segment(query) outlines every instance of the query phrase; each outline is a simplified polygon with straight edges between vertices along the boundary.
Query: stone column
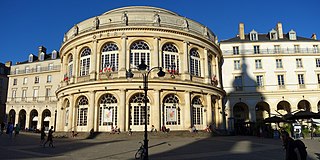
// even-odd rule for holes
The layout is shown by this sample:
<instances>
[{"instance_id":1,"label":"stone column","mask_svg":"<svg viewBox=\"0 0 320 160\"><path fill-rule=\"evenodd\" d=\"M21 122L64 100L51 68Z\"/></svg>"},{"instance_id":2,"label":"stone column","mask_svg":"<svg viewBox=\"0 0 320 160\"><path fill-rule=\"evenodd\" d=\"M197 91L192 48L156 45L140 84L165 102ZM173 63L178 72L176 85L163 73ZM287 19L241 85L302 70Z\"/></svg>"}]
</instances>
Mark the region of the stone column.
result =
<instances>
[{"instance_id":1,"label":"stone column","mask_svg":"<svg viewBox=\"0 0 320 160\"><path fill-rule=\"evenodd\" d=\"M26 113L26 121L25 128L29 128L30 127L29 123L30 125L30 116L29 118L30 114L28 113Z\"/></svg>"},{"instance_id":2,"label":"stone column","mask_svg":"<svg viewBox=\"0 0 320 160\"><path fill-rule=\"evenodd\" d=\"M204 57L203 62L204 66L200 68L203 68L204 70L205 71L201 73L204 73L205 82L206 84L210 84L211 82L209 72L208 56L208 50L206 47L204 50Z\"/></svg>"},{"instance_id":3,"label":"stone column","mask_svg":"<svg viewBox=\"0 0 320 160\"><path fill-rule=\"evenodd\" d=\"M79 54L76 47L74 47L73 50L73 71L74 83L77 83L77 79L79 75L79 56L78 56Z\"/></svg>"},{"instance_id":4,"label":"stone column","mask_svg":"<svg viewBox=\"0 0 320 160\"><path fill-rule=\"evenodd\" d=\"M66 108L63 108L63 105L62 98L59 98L57 104L57 108L56 106L57 114L55 118L55 113L52 113L54 114L50 117L54 117L53 120L53 125L55 122L56 120L56 125L55 127L56 131L62 131L64 126L65 126L64 121L64 110L62 110Z\"/></svg>"},{"instance_id":5,"label":"stone column","mask_svg":"<svg viewBox=\"0 0 320 160\"><path fill-rule=\"evenodd\" d=\"M98 81L100 77L99 73L101 65L101 48L100 51L97 47L96 52L96 62L95 66L96 70L96 78ZM95 45L98 46L98 43Z\"/></svg>"},{"instance_id":6,"label":"stone column","mask_svg":"<svg viewBox=\"0 0 320 160\"><path fill-rule=\"evenodd\" d=\"M78 107L78 103L77 99L74 100L76 101L72 103L74 103L72 115L72 125L73 129L71 130L76 131L77 129L77 119L78 109L79 105Z\"/></svg>"},{"instance_id":7,"label":"stone column","mask_svg":"<svg viewBox=\"0 0 320 160\"><path fill-rule=\"evenodd\" d=\"M90 91L90 98L89 102L88 117L88 126L87 131L90 131L94 126L94 120L95 122L94 116L95 100L95 91Z\"/></svg>"},{"instance_id":8,"label":"stone column","mask_svg":"<svg viewBox=\"0 0 320 160\"><path fill-rule=\"evenodd\" d=\"M205 109L208 111L206 111L207 117L206 125L210 125L213 121L212 120L213 115L212 112L212 98L211 94L207 94L206 96L207 106Z\"/></svg>"},{"instance_id":9,"label":"stone column","mask_svg":"<svg viewBox=\"0 0 320 160\"><path fill-rule=\"evenodd\" d=\"M221 108L222 113L219 118L219 122L221 125L219 128L223 130L227 129L226 128L226 126L225 117L226 119L225 114L223 110L222 111L223 107L222 97L220 97L218 101L219 105Z\"/></svg>"},{"instance_id":10,"label":"stone column","mask_svg":"<svg viewBox=\"0 0 320 160\"><path fill-rule=\"evenodd\" d=\"M42 112L39 111L38 115L38 119L37 126L36 125L37 129L40 129L41 130L43 125L42 124Z\"/></svg>"},{"instance_id":11,"label":"stone column","mask_svg":"<svg viewBox=\"0 0 320 160\"><path fill-rule=\"evenodd\" d=\"M214 116L216 128L219 128L221 125L219 121L219 120L221 116L220 117L221 112L220 114L220 109L218 108L221 108L219 105L218 101L220 100L216 97L218 96L215 96L215 102L214 106L215 104L214 109Z\"/></svg>"},{"instance_id":12,"label":"stone column","mask_svg":"<svg viewBox=\"0 0 320 160\"><path fill-rule=\"evenodd\" d=\"M161 125L161 107L160 103L161 105L160 98L160 90L156 89L155 88L153 96L154 98L154 106L151 106L151 125L154 125L155 129L158 129L156 130L160 131Z\"/></svg>"},{"instance_id":13,"label":"stone column","mask_svg":"<svg viewBox=\"0 0 320 160\"><path fill-rule=\"evenodd\" d=\"M126 97L123 101L125 102L123 102L125 106L125 129L123 130L127 131L128 130L130 126L129 127L130 122L129 124L130 118L129 120L130 116L129 118L130 113L128 112L130 112L129 107L129 101L127 105L126 101L127 103Z\"/></svg>"},{"instance_id":14,"label":"stone column","mask_svg":"<svg viewBox=\"0 0 320 160\"><path fill-rule=\"evenodd\" d=\"M220 72L220 71L219 67L220 69L219 64L219 58L217 57L215 58L216 66L215 64L216 69L215 67L216 73L215 74L218 81L218 83L217 87L221 87Z\"/></svg>"},{"instance_id":15,"label":"stone column","mask_svg":"<svg viewBox=\"0 0 320 160\"><path fill-rule=\"evenodd\" d=\"M74 95L72 95L74 94L70 95L69 102L70 102L69 109L68 126L68 131L72 131L74 126L73 124L74 124L73 116L74 116L75 105L73 104L75 104L74 99Z\"/></svg>"},{"instance_id":16,"label":"stone column","mask_svg":"<svg viewBox=\"0 0 320 160\"><path fill-rule=\"evenodd\" d=\"M191 106L190 91L185 91L184 98L185 96L185 98L184 115L183 113L184 117L184 119L182 123L183 125L184 123L184 128L187 129L191 126Z\"/></svg>"},{"instance_id":17,"label":"stone column","mask_svg":"<svg viewBox=\"0 0 320 160\"><path fill-rule=\"evenodd\" d=\"M67 85L67 82L64 81L64 76L67 75L67 67L68 61L67 63L68 59L67 61L67 55L64 55L63 58L61 66L61 70L60 75L61 76L60 80L63 81L63 86Z\"/></svg>"},{"instance_id":18,"label":"stone column","mask_svg":"<svg viewBox=\"0 0 320 160\"><path fill-rule=\"evenodd\" d=\"M118 109L119 113L117 118L118 120L118 126L120 129L120 131L125 131L127 130L126 126L125 126L128 121L126 121L126 94L126 90L124 89L120 89L120 93L119 97L120 97Z\"/></svg>"},{"instance_id":19,"label":"stone column","mask_svg":"<svg viewBox=\"0 0 320 160\"><path fill-rule=\"evenodd\" d=\"M190 80L189 67L189 53L188 46L189 42L187 41L182 42L184 43L183 46L183 61L180 62L184 62L182 64L182 80Z\"/></svg>"},{"instance_id":20,"label":"stone column","mask_svg":"<svg viewBox=\"0 0 320 160\"><path fill-rule=\"evenodd\" d=\"M127 36L123 35L121 38L121 50L119 54L119 61L118 65L119 64L118 68L119 72L118 76L121 77L126 77L126 69L129 69L126 66L127 60L126 62L127 57L126 59L127 53Z\"/></svg>"},{"instance_id":21,"label":"stone column","mask_svg":"<svg viewBox=\"0 0 320 160\"><path fill-rule=\"evenodd\" d=\"M100 105L98 101L96 100L95 99L94 108L94 119L92 120L94 120L93 124L94 126L93 127L95 132L98 131L99 127L98 129L99 125L99 111L97 110L101 107L98 105Z\"/></svg>"},{"instance_id":22,"label":"stone column","mask_svg":"<svg viewBox=\"0 0 320 160\"><path fill-rule=\"evenodd\" d=\"M16 112L15 117L15 121L13 125L16 126L14 125L19 123L19 112Z\"/></svg>"},{"instance_id":23,"label":"stone column","mask_svg":"<svg viewBox=\"0 0 320 160\"><path fill-rule=\"evenodd\" d=\"M97 54L97 40L94 40L92 41L93 45L92 43L93 48L92 46L92 51L90 57L90 67L89 71L90 75L90 80L95 80L96 78L96 72L97 58L96 60Z\"/></svg>"},{"instance_id":24,"label":"stone column","mask_svg":"<svg viewBox=\"0 0 320 160\"><path fill-rule=\"evenodd\" d=\"M159 55L161 58L161 54L159 54L159 41L160 37L154 37L154 44L153 42L154 49L154 53L151 53L152 63L151 61L151 66L153 67L160 66L158 65L162 62L159 62Z\"/></svg>"}]
</instances>

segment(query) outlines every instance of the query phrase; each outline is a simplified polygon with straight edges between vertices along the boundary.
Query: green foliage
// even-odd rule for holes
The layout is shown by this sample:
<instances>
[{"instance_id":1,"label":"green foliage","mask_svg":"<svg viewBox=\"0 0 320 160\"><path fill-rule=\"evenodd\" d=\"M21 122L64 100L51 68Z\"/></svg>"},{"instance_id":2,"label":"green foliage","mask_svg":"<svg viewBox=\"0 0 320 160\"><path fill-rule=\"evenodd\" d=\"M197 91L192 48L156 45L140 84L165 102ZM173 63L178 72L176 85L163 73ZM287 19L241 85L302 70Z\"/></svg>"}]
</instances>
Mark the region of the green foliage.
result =
<instances>
[{"instance_id":1,"label":"green foliage","mask_svg":"<svg viewBox=\"0 0 320 160\"><path fill-rule=\"evenodd\" d=\"M282 129L289 133L291 133L292 127L292 125L290 124L286 124L288 123L284 124Z\"/></svg>"}]
</instances>

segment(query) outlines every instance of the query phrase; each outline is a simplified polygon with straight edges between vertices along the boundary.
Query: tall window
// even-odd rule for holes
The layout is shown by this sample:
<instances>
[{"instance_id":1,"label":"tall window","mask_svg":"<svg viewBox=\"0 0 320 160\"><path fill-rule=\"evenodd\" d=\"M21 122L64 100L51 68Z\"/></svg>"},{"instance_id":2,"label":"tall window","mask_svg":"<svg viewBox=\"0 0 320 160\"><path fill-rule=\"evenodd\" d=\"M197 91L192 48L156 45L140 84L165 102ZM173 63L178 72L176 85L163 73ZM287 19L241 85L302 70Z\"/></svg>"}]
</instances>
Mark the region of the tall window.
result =
<instances>
[{"instance_id":1,"label":"tall window","mask_svg":"<svg viewBox=\"0 0 320 160\"><path fill-rule=\"evenodd\" d=\"M233 49L233 54L235 55L239 55L239 46L234 46Z\"/></svg>"},{"instance_id":2,"label":"tall window","mask_svg":"<svg viewBox=\"0 0 320 160\"><path fill-rule=\"evenodd\" d=\"M85 97L83 96L79 98L78 103L78 107L77 122L77 126L85 126L87 125L87 121L88 105L88 99Z\"/></svg>"},{"instance_id":3,"label":"tall window","mask_svg":"<svg viewBox=\"0 0 320 160\"><path fill-rule=\"evenodd\" d=\"M164 109L164 121L166 125L180 125L181 118L179 117L181 116L179 104L179 99L173 94L169 94L163 99Z\"/></svg>"},{"instance_id":4,"label":"tall window","mask_svg":"<svg viewBox=\"0 0 320 160\"><path fill-rule=\"evenodd\" d=\"M144 99L144 95L145 94L139 93L135 95L130 99L130 117L131 117L130 121L130 125L144 125L146 121L145 118L145 114L146 114L150 115L150 106L148 97L147 99L147 113L145 113ZM149 126L150 120L150 118L148 118L150 116L147 116L147 123Z\"/></svg>"},{"instance_id":5,"label":"tall window","mask_svg":"<svg viewBox=\"0 0 320 160\"><path fill-rule=\"evenodd\" d=\"M313 51L314 53L318 53L319 52L318 45L313 45Z\"/></svg>"},{"instance_id":6,"label":"tall window","mask_svg":"<svg viewBox=\"0 0 320 160\"><path fill-rule=\"evenodd\" d=\"M41 67L42 66L38 65L36 67L36 72L40 72L41 71Z\"/></svg>"},{"instance_id":7,"label":"tall window","mask_svg":"<svg viewBox=\"0 0 320 160\"><path fill-rule=\"evenodd\" d=\"M53 70L53 64L52 63L48 65L48 70Z\"/></svg>"},{"instance_id":8,"label":"tall window","mask_svg":"<svg viewBox=\"0 0 320 160\"><path fill-rule=\"evenodd\" d=\"M235 86L234 86L236 90L237 91L242 91L243 89L243 87L242 76L235 76L235 84L234 82Z\"/></svg>"},{"instance_id":9,"label":"tall window","mask_svg":"<svg viewBox=\"0 0 320 160\"><path fill-rule=\"evenodd\" d=\"M281 51L280 46L280 45L274 45L274 53L280 53L280 49Z\"/></svg>"},{"instance_id":10,"label":"tall window","mask_svg":"<svg viewBox=\"0 0 320 160\"><path fill-rule=\"evenodd\" d=\"M316 58L316 66L317 68L320 67L320 58Z\"/></svg>"},{"instance_id":11,"label":"tall window","mask_svg":"<svg viewBox=\"0 0 320 160\"><path fill-rule=\"evenodd\" d=\"M19 74L19 69L17 67L15 70L15 74Z\"/></svg>"},{"instance_id":12,"label":"tall window","mask_svg":"<svg viewBox=\"0 0 320 160\"><path fill-rule=\"evenodd\" d=\"M101 97L100 105L100 109L99 116L100 114L99 123L100 126L104 126L117 125L117 99L111 94L106 94Z\"/></svg>"},{"instance_id":13,"label":"tall window","mask_svg":"<svg viewBox=\"0 0 320 160\"><path fill-rule=\"evenodd\" d=\"M51 88L46 88L46 92L45 95L46 99L51 96Z\"/></svg>"},{"instance_id":14,"label":"tall window","mask_svg":"<svg viewBox=\"0 0 320 160\"><path fill-rule=\"evenodd\" d=\"M300 88L304 88L305 87L304 84L305 86L304 78L304 74L298 74L298 83L300 87Z\"/></svg>"},{"instance_id":15,"label":"tall window","mask_svg":"<svg viewBox=\"0 0 320 160\"><path fill-rule=\"evenodd\" d=\"M203 123L203 106L201 101L199 97L195 97L192 101L192 106L193 112L192 111L193 118L192 116L193 120L193 124L196 125L202 125Z\"/></svg>"},{"instance_id":16,"label":"tall window","mask_svg":"<svg viewBox=\"0 0 320 160\"><path fill-rule=\"evenodd\" d=\"M147 66L150 67L150 50L148 44L143 41L137 41L131 45L130 52L130 63L132 67L137 67L140 63L141 65L142 60L144 60Z\"/></svg>"},{"instance_id":17,"label":"tall window","mask_svg":"<svg viewBox=\"0 0 320 160\"><path fill-rule=\"evenodd\" d=\"M30 54L28 60L28 62L33 62L33 56L34 55Z\"/></svg>"},{"instance_id":18,"label":"tall window","mask_svg":"<svg viewBox=\"0 0 320 160\"><path fill-rule=\"evenodd\" d=\"M276 68L283 68L282 61L282 59L276 59Z\"/></svg>"},{"instance_id":19,"label":"tall window","mask_svg":"<svg viewBox=\"0 0 320 160\"><path fill-rule=\"evenodd\" d=\"M22 100L25 100L26 98L26 94L27 90L25 89L23 89L22 92Z\"/></svg>"},{"instance_id":20,"label":"tall window","mask_svg":"<svg viewBox=\"0 0 320 160\"><path fill-rule=\"evenodd\" d=\"M234 60L234 70L240 70L241 68L240 60Z\"/></svg>"},{"instance_id":21,"label":"tall window","mask_svg":"<svg viewBox=\"0 0 320 160\"><path fill-rule=\"evenodd\" d=\"M43 52L41 53L40 54L39 60L42 61L44 60L45 56Z\"/></svg>"},{"instance_id":22,"label":"tall window","mask_svg":"<svg viewBox=\"0 0 320 160\"><path fill-rule=\"evenodd\" d=\"M257 69L262 69L262 64L261 59L257 59L259 60L255 60L256 68Z\"/></svg>"},{"instance_id":23,"label":"tall window","mask_svg":"<svg viewBox=\"0 0 320 160\"><path fill-rule=\"evenodd\" d=\"M23 82L24 85L27 84L28 78L26 77L24 77Z\"/></svg>"},{"instance_id":24,"label":"tall window","mask_svg":"<svg viewBox=\"0 0 320 160\"><path fill-rule=\"evenodd\" d=\"M179 56L177 48L171 43L167 43L162 47L163 55L163 65L166 70L170 73L179 73Z\"/></svg>"},{"instance_id":25,"label":"tall window","mask_svg":"<svg viewBox=\"0 0 320 160\"><path fill-rule=\"evenodd\" d=\"M259 54L260 52L260 47L257 45L255 45L254 48L254 54Z\"/></svg>"},{"instance_id":26,"label":"tall window","mask_svg":"<svg viewBox=\"0 0 320 160\"><path fill-rule=\"evenodd\" d=\"M191 75L200 77L201 76L200 69L201 71L200 64L200 57L199 52L195 49L194 48L190 50L190 69Z\"/></svg>"},{"instance_id":27,"label":"tall window","mask_svg":"<svg viewBox=\"0 0 320 160\"><path fill-rule=\"evenodd\" d=\"M13 85L17 85L17 79L13 79Z\"/></svg>"},{"instance_id":28,"label":"tall window","mask_svg":"<svg viewBox=\"0 0 320 160\"><path fill-rule=\"evenodd\" d=\"M57 51L55 50L52 52L51 59L56 59L57 57Z\"/></svg>"},{"instance_id":29,"label":"tall window","mask_svg":"<svg viewBox=\"0 0 320 160\"><path fill-rule=\"evenodd\" d=\"M30 73L30 68L28 67L25 68L25 73Z\"/></svg>"},{"instance_id":30,"label":"tall window","mask_svg":"<svg viewBox=\"0 0 320 160\"><path fill-rule=\"evenodd\" d=\"M37 84L39 83L39 77L37 76L36 75L34 83Z\"/></svg>"},{"instance_id":31,"label":"tall window","mask_svg":"<svg viewBox=\"0 0 320 160\"><path fill-rule=\"evenodd\" d=\"M257 75L256 78L258 88L259 87L263 87L264 86L263 81L263 75Z\"/></svg>"},{"instance_id":32,"label":"tall window","mask_svg":"<svg viewBox=\"0 0 320 160\"><path fill-rule=\"evenodd\" d=\"M253 41L257 41L258 39L258 33L254 30L253 29L250 33L250 40Z\"/></svg>"},{"instance_id":33,"label":"tall window","mask_svg":"<svg viewBox=\"0 0 320 160\"><path fill-rule=\"evenodd\" d=\"M90 64L90 58L91 50L90 48L86 48L82 50L80 57L80 76L84 76L89 74Z\"/></svg>"},{"instance_id":34,"label":"tall window","mask_svg":"<svg viewBox=\"0 0 320 160\"><path fill-rule=\"evenodd\" d=\"M37 100L39 91L38 89L34 89L33 92L33 100Z\"/></svg>"},{"instance_id":35,"label":"tall window","mask_svg":"<svg viewBox=\"0 0 320 160\"><path fill-rule=\"evenodd\" d=\"M52 75L47 75L47 83L51 83L52 81Z\"/></svg>"},{"instance_id":36,"label":"tall window","mask_svg":"<svg viewBox=\"0 0 320 160\"><path fill-rule=\"evenodd\" d=\"M296 64L297 68L302 68L303 67L302 63L302 59L298 58L297 60L296 58Z\"/></svg>"},{"instance_id":37,"label":"tall window","mask_svg":"<svg viewBox=\"0 0 320 160\"><path fill-rule=\"evenodd\" d=\"M12 97L13 99L16 98L16 90L12 90Z\"/></svg>"},{"instance_id":38,"label":"tall window","mask_svg":"<svg viewBox=\"0 0 320 160\"><path fill-rule=\"evenodd\" d=\"M68 72L68 75L67 75L70 79L72 77L73 71L73 57L71 53L68 57L68 70L67 68Z\"/></svg>"},{"instance_id":39,"label":"tall window","mask_svg":"<svg viewBox=\"0 0 320 160\"><path fill-rule=\"evenodd\" d=\"M278 86L281 88L283 88L285 84L284 83L284 75L277 75L278 81Z\"/></svg>"},{"instance_id":40,"label":"tall window","mask_svg":"<svg viewBox=\"0 0 320 160\"><path fill-rule=\"evenodd\" d=\"M101 69L110 68L110 70L115 71L119 70L118 69L118 59L119 51L118 46L114 43L108 43L102 48L101 61Z\"/></svg>"},{"instance_id":41,"label":"tall window","mask_svg":"<svg viewBox=\"0 0 320 160\"><path fill-rule=\"evenodd\" d=\"M299 53L300 51L300 46L298 45L294 45L294 53Z\"/></svg>"}]
</instances>

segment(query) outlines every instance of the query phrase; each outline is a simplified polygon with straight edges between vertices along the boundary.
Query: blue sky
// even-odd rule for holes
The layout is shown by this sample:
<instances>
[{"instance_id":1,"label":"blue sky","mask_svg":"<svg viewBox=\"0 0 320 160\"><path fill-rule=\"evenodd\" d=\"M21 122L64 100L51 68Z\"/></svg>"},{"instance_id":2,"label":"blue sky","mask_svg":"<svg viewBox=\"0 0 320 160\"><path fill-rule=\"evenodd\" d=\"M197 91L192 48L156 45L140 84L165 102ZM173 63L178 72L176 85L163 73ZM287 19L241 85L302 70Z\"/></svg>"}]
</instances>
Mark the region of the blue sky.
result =
<instances>
[{"instance_id":1,"label":"blue sky","mask_svg":"<svg viewBox=\"0 0 320 160\"><path fill-rule=\"evenodd\" d=\"M311 37L311 33L316 33L320 38L320 23L319 0L270 0L266 1L252 0L223 0L219 1L209 0L129 0L54 0L47 1L41 0L0 0L0 62L13 61L13 63L27 60L28 54L33 53L37 54L37 48L41 45L46 46L48 53L55 49L59 51L64 33L71 28L74 24L116 8L127 6L138 5L159 7L173 11L181 15L199 22L207 26L218 36L219 40L227 39L235 36L238 31L238 23L242 21L245 25L245 32L247 33L254 29L260 33L265 33L274 28L277 22L282 22L285 34L291 29L295 30L298 36Z\"/></svg>"}]
</instances>

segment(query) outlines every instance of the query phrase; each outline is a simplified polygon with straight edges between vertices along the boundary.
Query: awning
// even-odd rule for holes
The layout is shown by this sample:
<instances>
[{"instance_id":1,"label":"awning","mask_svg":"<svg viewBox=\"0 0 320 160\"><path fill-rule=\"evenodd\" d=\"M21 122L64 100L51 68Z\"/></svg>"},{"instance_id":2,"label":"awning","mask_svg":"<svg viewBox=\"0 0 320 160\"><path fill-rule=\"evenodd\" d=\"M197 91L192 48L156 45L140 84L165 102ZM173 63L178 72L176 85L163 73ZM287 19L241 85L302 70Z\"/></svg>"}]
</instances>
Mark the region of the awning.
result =
<instances>
[{"instance_id":1,"label":"awning","mask_svg":"<svg viewBox=\"0 0 320 160\"><path fill-rule=\"evenodd\" d=\"M45 116L44 121L50 121L50 118L52 117L46 117Z\"/></svg>"},{"instance_id":2,"label":"awning","mask_svg":"<svg viewBox=\"0 0 320 160\"><path fill-rule=\"evenodd\" d=\"M33 117L32 121L38 121L38 116L34 116L36 117Z\"/></svg>"}]
</instances>

